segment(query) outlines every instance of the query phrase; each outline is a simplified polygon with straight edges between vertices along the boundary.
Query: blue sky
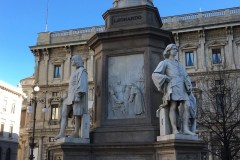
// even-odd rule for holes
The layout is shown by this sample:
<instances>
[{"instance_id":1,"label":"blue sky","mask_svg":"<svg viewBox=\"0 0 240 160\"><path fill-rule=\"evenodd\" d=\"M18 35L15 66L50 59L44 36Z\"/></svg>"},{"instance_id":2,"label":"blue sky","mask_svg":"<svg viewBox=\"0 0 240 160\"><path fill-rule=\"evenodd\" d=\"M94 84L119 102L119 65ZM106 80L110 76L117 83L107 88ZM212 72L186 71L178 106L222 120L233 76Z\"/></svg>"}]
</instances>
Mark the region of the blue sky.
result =
<instances>
[{"instance_id":1,"label":"blue sky","mask_svg":"<svg viewBox=\"0 0 240 160\"><path fill-rule=\"evenodd\" d=\"M20 80L32 75L34 71L34 58L28 47L36 44L37 38L37 33L46 31L45 30L46 10L47 0L0 0L0 75L0 79L12 85L17 85ZM101 25L105 24L102 18L102 14L107 10L111 8L113 0L49 0L48 27L48 31L54 31ZM236 7L240 7L240 0L166 0L154 0L154 4L159 10L161 17L197 12L201 10L204 11Z\"/></svg>"}]
</instances>

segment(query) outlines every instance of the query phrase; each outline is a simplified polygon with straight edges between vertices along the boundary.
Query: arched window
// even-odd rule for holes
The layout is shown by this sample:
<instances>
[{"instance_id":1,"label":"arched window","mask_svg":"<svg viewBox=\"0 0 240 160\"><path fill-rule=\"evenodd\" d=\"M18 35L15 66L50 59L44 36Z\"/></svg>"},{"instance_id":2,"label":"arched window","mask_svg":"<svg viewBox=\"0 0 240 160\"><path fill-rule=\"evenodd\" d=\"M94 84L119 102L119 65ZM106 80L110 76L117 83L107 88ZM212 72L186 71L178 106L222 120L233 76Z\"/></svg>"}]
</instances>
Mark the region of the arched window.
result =
<instances>
[{"instance_id":1,"label":"arched window","mask_svg":"<svg viewBox=\"0 0 240 160\"><path fill-rule=\"evenodd\" d=\"M6 159L4 160L10 160L11 158L11 149L9 147L6 152Z\"/></svg>"}]
</instances>

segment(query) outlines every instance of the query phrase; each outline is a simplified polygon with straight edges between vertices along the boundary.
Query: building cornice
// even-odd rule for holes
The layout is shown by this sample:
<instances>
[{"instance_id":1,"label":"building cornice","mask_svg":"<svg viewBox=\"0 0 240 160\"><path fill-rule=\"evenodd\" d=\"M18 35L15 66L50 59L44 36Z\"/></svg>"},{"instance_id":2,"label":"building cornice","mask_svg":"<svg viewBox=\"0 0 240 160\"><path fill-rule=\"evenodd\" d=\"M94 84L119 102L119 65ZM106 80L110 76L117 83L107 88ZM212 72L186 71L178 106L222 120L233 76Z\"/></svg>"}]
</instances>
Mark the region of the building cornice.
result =
<instances>
[{"instance_id":1,"label":"building cornice","mask_svg":"<svg viewBox=\"0 0 240 160\"><path fill-rule=\"evenodd\" d=\"M23 91L19 88L18 88L6 83L7 82L0 81L0 87L1 89L9 92L14 94L18 96L22 96L23 98L26 97L26 96Z\"/></svg>"}]
</instances>

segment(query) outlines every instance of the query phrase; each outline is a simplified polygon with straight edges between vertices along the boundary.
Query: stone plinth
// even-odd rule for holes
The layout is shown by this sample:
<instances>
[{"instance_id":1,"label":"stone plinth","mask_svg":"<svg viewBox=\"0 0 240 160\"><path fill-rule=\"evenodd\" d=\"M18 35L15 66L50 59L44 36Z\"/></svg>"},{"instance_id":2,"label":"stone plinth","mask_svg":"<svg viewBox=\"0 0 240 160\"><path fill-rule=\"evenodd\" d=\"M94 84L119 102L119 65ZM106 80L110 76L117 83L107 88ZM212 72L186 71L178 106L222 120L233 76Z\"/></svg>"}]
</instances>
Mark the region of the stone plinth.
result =
<instances>
[{"instance_id":1,"label":"stone plinth","mask_svg":"<svg viewBox=\"0 0 240 160\"><path fill-rule=\"evenodd\" d=\"M206 147L207 149L207 147L203 141L197 140L183 140L173 139L171 140L159 141L157 145L156 146L157 149L156 154L156 160L207 160L208 158Z\"/></svg>"},{"instance_id":2,"label":"stone plinth","mask_svg":"<svg viewBox=\"0 0 240 160\"><path fill-rule=\"evenodd\" d=\"M50 151L49 155L50 155L49 159L52 160L155 160L155 153L154 144L144 143L133 144L129 143L115 144L103 144L99 145L95 144L90 144L80 145L68 143L65 143L61 144L57 144L51 145L49 149Z\"/></svg>"},{"instance_id":3,"label":"stone plinth","mask_svg":"<svg viewBox=\"0 0 240 160\"><path fill-rule=\"evenodd\" d=\"M158 12L157 8L147 5L141 5L143 6L138 6L123 8L111 9L104 13L103 18L104 16L106 26L105 26L107 31L112 30L121 30L126 29L137 28L139 29L143 27L150 27L161 28L162 24L162 23L159 12Z\"/></svg>"},{"instance_id":4,"label":"stone plinth","mask_svg":"<svg viewBox=\"0 0 240 160\"><path fill-rule=\"evenodd\" d=\"M160 141L173 140L187 140L194 141L198 141L199 139L198 135L192 135L178 134L168 134L170 135L159 136L157 137L157 141L162 142Z\"/></svg>"},{"instance_id":5,"label":"stone plinth","mask_svg":"<svg viewBox=\"0 0 240 160\"><path fill-rule=\"evenodd\" d=\"M52 144L49 148L49 159L52 160L206 160L207 156L204 143L201 141L174 140L173 140L164 141L153 143L116 143L108 144L110 143L102 144L81 144L81 145L74 143L58 143Z\"/></svg>"},{"instance_id":6,"label":"stone plinth","mask_svg":"<svg viewBox=\"0 0 240 160\"><path fill-rule=\"evenodd\" d=\"M158 108L157 104L161 104L161 95L154 86L151 77L152 73L162 58L162 53L167 44L175 42L171 32L165 31L160 29L162 24L157 8L150 6L145 5L141 6L131 7L116 9L109 10L103 15L106 22L106 31L95 35L88 41L89 46L95 52L94 56L95 62L95 106L94 129L91 136L93 144L112 143L152 143L156 141L156 138L159 133L159 121L155 113Z\"/></svg>"},{"instance_id":7,"label":"stone plinth","mask_svg":"<svg viewBox=\"0 0 240 160\"><path fill-rule=\"evenodd\" d=\"M153 6L152 0L114 0L114 2L113 7L115 8L119 8L128 7L142 5L148 5Z\"/></svg>"},{"instance_id":8,"label":"stone plinth","mask_svg":"<svg viewBox=\"0 0 240 160\"><path fill-rule=\"evenodd\" d=\"M63 138L61 138L56 141L56 143L71 143L82 144L86 144L90 143L90 139L80 138L65 137Z\"/></svg>"}]
</instances>

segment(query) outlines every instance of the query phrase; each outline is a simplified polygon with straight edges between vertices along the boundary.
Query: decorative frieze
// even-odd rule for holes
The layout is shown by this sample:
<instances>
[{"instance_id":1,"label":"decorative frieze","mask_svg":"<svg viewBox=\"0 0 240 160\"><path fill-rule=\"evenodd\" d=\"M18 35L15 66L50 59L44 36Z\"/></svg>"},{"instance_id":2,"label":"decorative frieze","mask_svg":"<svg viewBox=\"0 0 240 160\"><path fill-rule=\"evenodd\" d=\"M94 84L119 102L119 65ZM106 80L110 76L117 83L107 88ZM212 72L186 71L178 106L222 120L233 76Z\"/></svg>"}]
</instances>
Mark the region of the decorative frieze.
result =
<instances>
[{"instance_id":1,"label":"decorative frieze","mask_svg":"<svg viewBox=\"0 0 240 160\"><path fill-rule=\"evenodd\" d=\"M215 39L220 40L218 39L222 39L226 40L226 32L225 28L221 28L217 29L205 30L206 39L207 41Z\"/></svg>"},{"instance_id":2,"label":"decorative frieze","mask_svg":"<svg viewBox=\"0 0 240 160\"><path fill-rule=\"evenodd\" d=\"M188 32L187 34L185 33L179 33L179 37L180 45L181 45L187 42L192 42L190 43L194 42L198 42L199 41L199 37L198 32Z\"/></svg>"}]
</instances>

